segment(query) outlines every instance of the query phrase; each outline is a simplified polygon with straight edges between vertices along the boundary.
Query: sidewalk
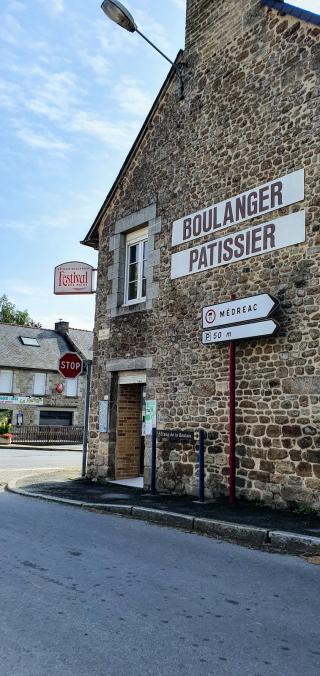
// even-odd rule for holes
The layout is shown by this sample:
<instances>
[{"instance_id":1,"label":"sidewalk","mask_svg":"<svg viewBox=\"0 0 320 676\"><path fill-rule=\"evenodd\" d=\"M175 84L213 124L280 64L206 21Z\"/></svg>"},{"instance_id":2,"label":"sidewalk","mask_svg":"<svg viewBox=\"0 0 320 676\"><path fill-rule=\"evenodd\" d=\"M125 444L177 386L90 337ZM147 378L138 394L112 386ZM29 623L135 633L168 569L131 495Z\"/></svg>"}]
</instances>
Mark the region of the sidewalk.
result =
<instances>
[{"instance_id":1,"label":"sidewalk","mask_svg":"<svg viewBox=\"0 0 320 676\"><path fill-rule=\"evenodd\" d=\"M36 477L26 476L8 484L10 490L34 497L40 497L128 516L199 533L269 550L297 554L315 554L320 556L320 516L295 512L277 511L251 503L240 501L233 507L227 501L196 503L194 496L179 496L164 494L151 495L143 490L113 483L99 484L79 477L79 473L65 470L60 472L42 473Z\"/></svg>"}]
</instances>

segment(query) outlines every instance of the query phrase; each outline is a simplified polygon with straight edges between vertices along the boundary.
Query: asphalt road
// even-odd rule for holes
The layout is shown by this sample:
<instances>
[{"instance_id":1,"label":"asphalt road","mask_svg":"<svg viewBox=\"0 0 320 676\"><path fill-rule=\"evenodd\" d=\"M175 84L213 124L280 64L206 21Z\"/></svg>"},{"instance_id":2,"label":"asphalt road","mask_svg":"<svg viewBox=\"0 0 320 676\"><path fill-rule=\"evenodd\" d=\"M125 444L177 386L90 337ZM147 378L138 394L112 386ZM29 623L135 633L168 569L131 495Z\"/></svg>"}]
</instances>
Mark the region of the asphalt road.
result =
<instances>
[{"instance_id":1,"label":"asphalt road","mask_svg":"<svg viewBox=\"0 0 320 676\"><path fill-rule=\"evenodd\" d=\"M6 448L0 448L0 485L20 476L28 474L29 470L33 470L43 468L79 468L79 472L81 472L82 455L81 451L46 450L39 448L32 449L26 448L15 449L11 447Z\"/></svg>"},{"instance_id":2,"label":"asphalt road","mask_svg":"<svg viewBox=\"0 0 320 676\"><path fill-rule=\"evenodd\" d=\"M0 676L191 676L317 676L320 672L319 623L320 611L320 567L297 558L270 554L243 548L206 538L139 522L30 499L2 492L0 498Z\"/></svg>"}]
</instances>

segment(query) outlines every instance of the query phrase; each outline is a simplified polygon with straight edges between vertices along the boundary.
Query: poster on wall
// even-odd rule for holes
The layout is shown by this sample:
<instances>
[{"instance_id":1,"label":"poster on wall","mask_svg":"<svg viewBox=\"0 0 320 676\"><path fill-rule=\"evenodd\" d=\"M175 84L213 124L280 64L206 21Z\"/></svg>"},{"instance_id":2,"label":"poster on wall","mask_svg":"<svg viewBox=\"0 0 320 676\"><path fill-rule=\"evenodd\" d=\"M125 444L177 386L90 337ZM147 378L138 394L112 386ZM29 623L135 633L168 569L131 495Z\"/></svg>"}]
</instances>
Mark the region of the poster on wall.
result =
<instances>
[{"instance_id":1,"label":"poster on wall","mask_svg":"<svg viewBox=\"0 0 320 676\"><path fill-rule=\"evenodd\" d=\"M156 426L157 422L156 418L157 412L156 400L147 400L146 403L145 429L145 434L147 435L151 435L152 433L152 428Z\"/></svg>"},{"instance_id":2,"label":"poster on wall","mask_svg":"<svg viewBox=\"0 0 320 676\"><path fill-rule=\"evenodd\" d=\"M108 417L109 401L107 400L102 400L100 401L99 402L99 432L102 433L107 433L108 431Z\"/></svg>"},{"instance_id":3,"label":"poster on wall","mask_svg":"<svg viewBox=\"0 0 320 676\"><path fill-rule=\"evenodd\" d=\"M27 396L9 395L0 395L0 406L6 404L21 405L25 405L42 406L44 400L40 397Z\"/></svg>"}]
</instances>

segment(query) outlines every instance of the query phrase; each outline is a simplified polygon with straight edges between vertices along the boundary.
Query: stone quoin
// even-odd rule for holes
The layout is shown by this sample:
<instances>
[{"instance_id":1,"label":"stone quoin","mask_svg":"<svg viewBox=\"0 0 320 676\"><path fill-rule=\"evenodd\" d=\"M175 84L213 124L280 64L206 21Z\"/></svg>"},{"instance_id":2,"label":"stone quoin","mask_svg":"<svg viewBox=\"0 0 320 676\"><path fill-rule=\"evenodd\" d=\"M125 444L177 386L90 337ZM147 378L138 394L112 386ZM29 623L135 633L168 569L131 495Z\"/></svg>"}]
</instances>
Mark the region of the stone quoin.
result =
<instances>
[{"instance_id":1,"label":"stone quoin","mask_svg":"<svg viewBox=\"0 0 320 676\"><path fill-rule=\"evenodd\" d=\"M143 476L146 489L150 486L151 446L151 417L160 432L157 442L157 490L197 495L199 479L197 430L205 429L205 495L209 498L228 494L228 346L222 336L239 336L236 348L236 496L281 508L299 505L320 509L320 283L320 182L319 165L320 127L319 70L320 66L319 17L297 8L279 11L267 0L187 0L186 46L177 58L183 70L185 97L181 102L177 96L175 70L171 69L142 128L83 243L99 250L88 465L87 476L97 480ZM279 302L275 314L258 327L252 314L241 311L241 321L250 321L252 327L240 328L236 321L227 330L202 326L202 309L229 301L232 293L236 299L268 294ZM179 440L178 431L192 431L191 435ZM177 437L169 439L169 430L177 430ZM102 411L108 410L108 422L102 420ZM204 327L209 343L202 343Z\"/></svg>"}]
</instances>

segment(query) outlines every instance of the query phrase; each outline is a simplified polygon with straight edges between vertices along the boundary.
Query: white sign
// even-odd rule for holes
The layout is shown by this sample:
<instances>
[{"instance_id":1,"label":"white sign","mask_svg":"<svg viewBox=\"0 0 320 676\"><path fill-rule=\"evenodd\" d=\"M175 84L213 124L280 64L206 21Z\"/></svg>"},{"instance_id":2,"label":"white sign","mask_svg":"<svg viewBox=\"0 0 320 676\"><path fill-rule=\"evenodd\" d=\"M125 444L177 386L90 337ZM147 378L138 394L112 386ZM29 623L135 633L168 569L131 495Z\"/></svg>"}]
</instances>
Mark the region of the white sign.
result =
<instances>
[{"instance_id":1,"label":"white sign","mask_svg":"<svg viewBox=\"0 0 320 676\"><path fill-rule=\"evenodd\" d=\"M110 328L105 328L107 329L100 329L98 332L98 341L107 340L110 338Z\"/></svg>"},{"instance_id":2,"label":"white sign","mask_svg":"<svg viewBox=\"0 0 320 676\"><path fill-rule=\"evenodd\" d=\"M94 269L91 265L81 262L74 261L61 264L55 268L54 279L54 292L56 295L75 294L89 294L94 293L93 286L93 277Z\"/></svg>"},{"instance_id":3,"label":"white sign","mask_svg":"<svg viewBox=\"0 0 320 676\"><path fill-rule=\"evenodd\" d=\"M146 400L146 404L145 425L145 435L151 435L152 433L152 428L157 426L157 407L156 400Z\"/></svg>"},{"instance_id":4,"label":"white sign","mask_svg":"<svg viewBox=\"0 0 320 676\"><path fill-rule=\"evenodd\" d=\"M171 278L173 279L215 268L291 246L305 241L305 210L275 219L273 222L264 223L217 239L212 240L205 244L173 254L171 260Z\"/></svg>"},{"instance_id":5,"label":"white sign","mask_svg":"<svg viewBox=\"0 0 320 676\"><path fill-rule=\"evenodd\" d=\"M218 326L223 326L243 322L252 321L268 317L278 305L278 301L267 294L260 294L249 297L243 298L209 306L203 308L203 328L212 328Z\"/></svg>"},{"instance_id":6,"label":"white sign","mask_svg":"<svg viewBox=\"0 0 320 676\"><path fill-rule=\"evenodd\" d=\"M43 405L43 398L29 396L5 395L0 395L0 406L3 404L20 405L18 406L25 405Z\"/></svg>"},{"instance_id":7,"label":"white sign","mask_svg":"<svg viewBox=\"0 0 320 676\"><path fill-rule=\"evenodd\" d=\"M100 400L99 403L99 432L103 433L107 433L108 431L108 419L109 405L109 401L107 400Z\"/></svg>"},{"instance_id":8,"label":"white sign","mask_svg":"<svg viewBox=\"0 0 320 676\"><path fill-rule=\"evenodd\" d=\"M173 223L172 236L172 246L187 242L206 235L211 235L220 230L243 222L250 219L293 204L304 199L304 170L301 169L292 173L236 196L177 220Z\"/></svg>"},{"instance_id":9,"label":"white sign","mask_svg":"<svg viewBox=\"0 0 320 676\"><path fill-rule=\"evenodd\" d=\"M273 335L278 327L278 324L273 320L267 320L265 321L261 321L211 330L203 332L202 337L202 344L208 344L236 340L267 335Z\"/></svg>"}]
</instances>

